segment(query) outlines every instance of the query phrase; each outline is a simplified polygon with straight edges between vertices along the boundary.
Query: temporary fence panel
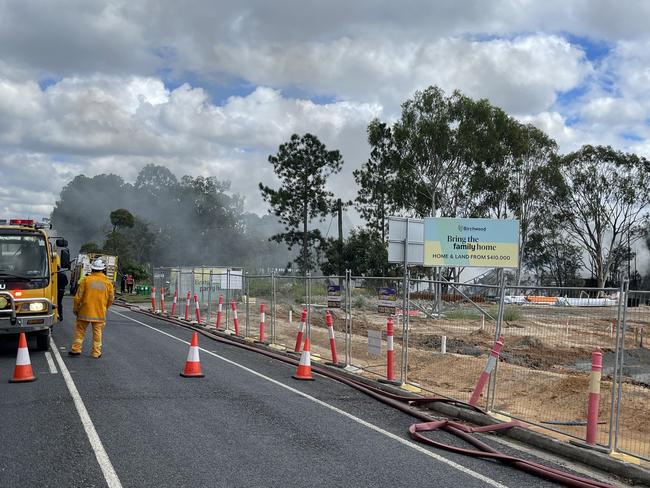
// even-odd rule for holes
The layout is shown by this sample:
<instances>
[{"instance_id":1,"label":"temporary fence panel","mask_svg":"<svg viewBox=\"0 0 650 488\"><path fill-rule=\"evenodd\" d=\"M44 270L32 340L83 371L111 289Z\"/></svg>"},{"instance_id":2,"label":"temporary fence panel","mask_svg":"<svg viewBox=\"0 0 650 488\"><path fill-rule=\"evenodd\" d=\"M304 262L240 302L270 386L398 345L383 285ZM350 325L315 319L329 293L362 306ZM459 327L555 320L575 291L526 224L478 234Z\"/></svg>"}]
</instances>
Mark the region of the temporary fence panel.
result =
<instances>
[{"instance_id":1,"label":"temporary fence panel","mask_svg":"<svg viewBox=\"0 0 650 488\"><path fill-rule=\"evenodd\" d=\"M518 287L507 287L505 293L506 305L501 333L504 339L491 409L504 415L524 420L581 439L585 439L592 352L597 348L610 351L614 349L617 325L620 321L619 289L593 289ZM597 442L605 445L609 444L610 409L612 386L611 380L604 379L601 383L600 414ZM606 363L602 378L607 378L611 372Z\"/></svg>"},{"instance_id":2,"label":"temporary fence panel","mask_svg":"<svg viewBox=\"0 0 650 488\"><path fill-rule=\"evenodd\" d=\"M332 316L335 339L343 352L343 346L345 342L346 316L347 303L345 297L347 286L345 277L310 277L308 278L309 306L309 332L312 358L317 361L331 361L331 348L328 329L326 323L326 312L330 312Z\"/></svg>"},{"instance_id":3,"label":"temporary fence panel","mask_svg":"<svg viewBox=\"0 0 650 488\"><path fill-rule=\"evenodd\" d=\"M650 425L648 421L650 417L650 351L648 334L650 330L650 292L642 291L628 291L625 325L625 334L621 331L621 345L623 346L620 357L620 384L616 386L621 398L617 398L615 413L619 412L614 422L617 429L614 448L619 451L650 460ZM611 369L615 359L615 352L608 351L604 353L604 364L606 369Z\"/></svg>"},{"instance_id":4,"label":"temporary fence panel","mask_svg":"<svg viewBox=\"0 0 650 488\"><path fill-rule=\"evenodd\" d=\"M398 278L387 278L359 277L351 276L348 293L350 316L346 361L354 368L360 368L360 373L373 378L385 379L387 375L387 363L386 359L387 343L386 331L388 318L392 317L394 321L394 374L397 382L401 382L402 363L403 319L401 315L402 311L402 281ZM375 342L374 337L380 337L379 351Z\"/></svg>"},{"instance_id":5,"label":"temporary fence panel","mask_svg":"<svg viewBox=\"0 0 650 488\"><path fill-rule=\"evenodd\" d=\"M239 308L240 334L257 339L259 339L260 311L260 305L264 304L265 308L265 342L272 342L273 286L272 275L247 275L243 277L242 292L242 297L238 306Z\"/></svg>"},{"instance_id":6,"label":"temporary fence panel","mask_svg":"<svg viewBox=\"0 0 650 488\"><path fill-rule=\"evenodd\" d=\"M467 402L486 363L489 352L494 342L498 312L499 287L491 285L470 285L442 280L411 280L409 298L409 324L408 365L410 381L430 392ZM486 387L478 406L485 406L488 392Z\"/></svg>"},{"instance_id":7,"label":"temporary fence panel","mask_svg":"<svg viewBox=\"0 0 650 488\"><path fill-rule=\"evenodd\" d=\"M297 336L300 325L300 319L303 309L309 309L308 283L307 279L302 276L274 275L275 291L273 316L274 324L273 331L275 335L274 342L279 346L284 347L288 350L293 351L295 346ZM306 329L303 333L306 338ZM299 348L302 349L302 340Z\"/></svg>"},{"instance_id":8,"label":"temporary fence panel","mask_svg":"<svg viewBox=\"0 0 650 488\"><path fill-rule=\"evenodd\" d=\"M173 283L175 274L173 268L165 267L153 268L153 287L155 288L157 309L160 309L161 301L161 291L164 290L165 296L165 311L169 311L171 307L171 299L173 296L175 284Z\"/></svg>"}]
</instances>

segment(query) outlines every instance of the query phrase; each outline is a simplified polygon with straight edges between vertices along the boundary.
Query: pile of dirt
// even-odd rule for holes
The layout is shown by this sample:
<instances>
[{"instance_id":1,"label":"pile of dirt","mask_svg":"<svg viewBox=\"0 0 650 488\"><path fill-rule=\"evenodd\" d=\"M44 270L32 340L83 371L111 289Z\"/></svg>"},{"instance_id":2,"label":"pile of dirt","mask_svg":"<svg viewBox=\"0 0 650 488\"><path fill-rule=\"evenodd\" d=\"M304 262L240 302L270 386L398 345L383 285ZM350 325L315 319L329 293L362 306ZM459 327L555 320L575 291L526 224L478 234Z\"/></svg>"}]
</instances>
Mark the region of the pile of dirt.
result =
<instances>
[{"instance_id":1,"label":"pile of dirt","mask_svg":"<svg viewBox=\"0 0 650 488\"><path fill-rule=\"evenodd\" d=\"M570 368L575 362L585 358L590 357L591 350L587 348L569 347L552 347L544 344L540 339L530 336L523 336L507 341L501 354L502 361L512 364L529 368L535 370L554 370Z\"/></svg>"},{"instance_id":2,"label":"pile of dirt","mask_svg":"<svg viewBox=\"0 0 650 488\"><path fill-rule=\"evenodd\" d=\"M481 339L484 343L488 343L493 340L493 334L483 329L477 329L471 332L470 332L469 336Z\"/></svg>"},{"instance_id":3,"label":"pile of dirt","mask_svg":"<svg viewBox=\"0 0 650 488\"><path fill-rule=\"evenodd\" d=\"M525 348L543 348L544 346L542 341L538 338L528 335L523 336L514 338L511 342L511 347L518 349Z\"/></svg>"}]
</instances>

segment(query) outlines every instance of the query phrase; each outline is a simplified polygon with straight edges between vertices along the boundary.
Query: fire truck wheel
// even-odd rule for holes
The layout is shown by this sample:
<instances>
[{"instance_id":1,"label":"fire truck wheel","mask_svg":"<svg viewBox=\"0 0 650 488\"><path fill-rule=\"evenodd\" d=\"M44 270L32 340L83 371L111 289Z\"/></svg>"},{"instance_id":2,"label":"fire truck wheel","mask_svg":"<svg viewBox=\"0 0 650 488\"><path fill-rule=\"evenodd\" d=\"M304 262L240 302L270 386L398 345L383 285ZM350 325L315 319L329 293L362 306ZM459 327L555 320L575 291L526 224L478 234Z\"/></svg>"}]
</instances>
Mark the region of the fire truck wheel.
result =
<instances>
[{"instance_id":1,"label":"fire truck wheel","mask_svg":"<svg viewBox=\"0 0 650 488\"><path fill-rule=\"evenodd\" d=\"M49 330L45 332L42 332L36 335L36 342L37 350L42 351L46 351L49 347L50 332Z\"/></svg>"}]
</instances>

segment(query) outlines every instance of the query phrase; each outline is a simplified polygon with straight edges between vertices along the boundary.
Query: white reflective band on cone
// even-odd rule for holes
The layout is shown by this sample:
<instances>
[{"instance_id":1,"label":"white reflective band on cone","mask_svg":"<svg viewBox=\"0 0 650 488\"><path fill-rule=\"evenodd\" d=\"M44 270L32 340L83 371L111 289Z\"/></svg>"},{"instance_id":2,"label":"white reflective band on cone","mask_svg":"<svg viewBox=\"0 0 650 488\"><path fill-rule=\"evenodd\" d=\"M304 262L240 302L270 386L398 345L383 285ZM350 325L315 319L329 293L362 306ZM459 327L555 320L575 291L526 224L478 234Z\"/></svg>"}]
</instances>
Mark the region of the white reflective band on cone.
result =
<instances>
[{"instance_id":1,"label":"white reflective band on cone","mask_svg":"<svg viewBox=\"0 0 650 488\"><path fill-rule=\"evenodd\" d=\"M303 322L301 322L299 328L299 332L304 332L304 327L305 323Z\"/></svg>"},{"instance_id":2,"label":"white reflective band on cone","mask_svg":"<svg viewBox=\"0 0 650 488\"><path fill-rule=\"evenodd\" d=\"M497 358L496 357L491 355L488 360L485 368L485 372L487 373L491 373L495 366L497 362Z\"/></svg>"},{"instance_id":3,"label":"white reflective band on cone","mask_svg":"<svg viewBox=\"0 0 650 488\"><path fill-rule=\"evenodd\" d=\"M300 360L299 364L305 366L310 366L310 355L306 353L303 353Z\"/></svg>"},{"instance_id":4,"label":"white reflective band on cone","mask_svg":"<svg viewBox=\"0 0 650 488\"><path fill-rule=\"evenodd\" d=\"M234 319L238 319L237 310L232 311L234 312Z\"/></svg>"},{"instance_id":5,"label":"white reflective band on cone","mask_svg":"<svg viewBox=\"0 0 650 488\"><path fill-rule=\"evenodd\" d=\"M28 365L30 364L30 360L28 350L27 348L19 348L17 354L16 365L21 366Z\"/></svg>"},{"instance_id":6,"label":"white reflective band on cone","mask_svg":"<svg viewBox=\"0 0 650 488\"><path fill-rule=\"evenodd\" d=\"M263 322L265 322L265 313L263 312L262 311L260 321Z\"/></svg>"},{"instance_id":7,"label":"white reflective band on cone","mask_svg":"<svg viewBox=\"0 0 650 488\"><path fill-rule=\"evenodd\" d=\"M188 352L187 361L190 362L199 362L199 348L197 347L190 347Z\"/></svg>"},{"instance_id":8,"label":"white reflective band on cone","mask_svg":"<svg viewBox=\"0 0 650 488\"><path fill-rule=\"evenodd\" d=\"M334 339L335 338L334 334L334 330L333 327L329 326L328 329L329 337L330 339Z\"/></svg>"},{"instance_id":9,"label":"white reflective band on cone","mask_svg":"<svg viewBox=\"0 0 650 488\"><path fill-rule=\"evenodd\" d=\"M387 346L388 350L393 350L393 336L387 336Z\"/></svg>"}]
</instances>

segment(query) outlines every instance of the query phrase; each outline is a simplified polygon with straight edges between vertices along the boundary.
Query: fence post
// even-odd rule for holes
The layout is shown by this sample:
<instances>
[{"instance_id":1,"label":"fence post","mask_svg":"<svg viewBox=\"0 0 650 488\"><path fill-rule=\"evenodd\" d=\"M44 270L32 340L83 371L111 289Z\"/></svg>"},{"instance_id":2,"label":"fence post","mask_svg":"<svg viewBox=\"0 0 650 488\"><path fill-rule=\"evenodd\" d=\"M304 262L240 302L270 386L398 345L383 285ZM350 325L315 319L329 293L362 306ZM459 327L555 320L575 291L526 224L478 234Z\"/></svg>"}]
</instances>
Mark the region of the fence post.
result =
<instances>
[{"instance_id":1,"label":"fence post","mask_svg":"<svg viewBox=\"0 0 650 488\"><path fill-rule=\"evenodd\" d=\"M408 382L408 359L409 337L409 326L410 296L410 272L406 266L405 271L404 281L402 319L403 330L402 353L402 360L401 375L400 382L403 384Z\"/></svg>"},{"instance_id":2,"label":"fence post","mask_svg":"<svg viewBox=\"0 0 650 488\"><path fill-rule=\"evenodd\" d=\"M195 270L193 266L191 273L191 296L194 296L195 294L195 283L196 279L195 274Z\"/></svg>"},{"instance_id":3,"label":"fence post","mask_svg":"<svg viewBox=\"0 0 650 488\"><path fill-rule=\"evenodd\" d=\"M308 312L307 323L307 330L306 334L311 343L311 314L312 316L311 309L311 272L307 272L306 275L307 300L307 308Z\"/></svg>"},{"instance_id":4,"label":"fence post","mask_svg":"<svg viewBox=\"0 0 650 488\"><path fill-rule=\"evenodd\" d=\"M226 308L226 320L227 328L229 328L229 317L231 305L230 292L230 271L229 267L226 271L226 299L225 303L227 304L225 308Z\"/></svg>"},{"instance_id":5,"label":"fence post","mask_svg":"<svg viewBox=\"0 0 650 488\"><path fill-rule=\"evenodd\" d=\"M200 289L201 299L201 303L205 303L204 291L205 289L205 282L204 280L205 276L205 272L204 265L202 265L201 268L201 279L200 284L201 282Z\"/></svg>"},{"instance_id":6,"label":"fence post","mask_svg":"<svg viewBox=\"0 0 650 488\"><path fill-rule=\"evenodd\" d=\"M246 337L250 337L250 282L250 278L246 275L246 310L245 333Z\"/></svg>"},{"instance_id":7,"label":"fence post","mask_svg":"<svg viewBox=\"0 0 650 488\"><path fill-rule=\"evenodd\" d=\"M182 279L182 268L178 268L176 275L176 288L177 296L183 297L182 296L182 291L181 287Z\"/></svg>"},{"instance_id":8,"label":"fence post","mask_svg":"<svg viewBox=\"0 0 650 488\"><path fill-rule=\"evenodd\" d=\"M501 268L499 271L499 291L500 295L499 300L499 306L497 316L497 320L495 328L495 342L502 336L501 332L505 306L505 299L506 283L505 274ZM498 374L498 361L497 361L492 372L491 372L486 395L486 409L489 411L494 409Z\"/></svg>"},{"instance_id":9,"label":"fence post","mask_svg":"<svg viewBox=\"0 0 650 488\"><path fill-rule=\"evenodd\" d=\"M442 268L437 267L435 272L436 278L436 282L435 286L436 292L436 318L439 319L441 318L442 310Z\"/></svg>"},{"instance_id":10,"label":"fence post","mask_svg":"<svg viewBox=\"0 0 650 488\"><path fill-rule=\"evenodd\" d=\"M211 316L212 294L212 280L213 272L212 267L209 272L209 277L208 275L209 280L208 285L208 297L207 306L208 304L207 313L206 324L210 324L211 320Z\"/></svg>"},{"instance_id":11,"label":"fence post","mask_svg":"<svg viewBox=\"0 0 650 488\"><path fill-rule=\"evenodd\" d=\"M625 279L624 284L623 320L622 326L620 346L619 363L619 374L617 390L617 399L615 428L614 447L615 452L618 448L618 443L620 432L620 424L621 404L623 392L622 387L623 380L622 379L624 363L625 349L625 340L627 320L627 309L629 289L629 279Z\"/></svg>"},{"instance_id":12,"label":"fence post","mask_svg":"<svg viewBox=\"0 0 650 488\"><path fill-rule=\"evenodd\" d=\"M614 369L612 377L612 385L610 407L610 415L609 430L608 447L610 451L616 450L618 432L615 432L617 429L615 425L615 414L617 406L616 398L617 394L617 383L619 380L619 358L622 354L620 340L621 325L623 322L623 317L624 313L623 308L627 303L624 282L621 283L619 290L619 300L617 312L615 347L615 356Z\"/></svg>"},{"instance_id":13,"label":"fence post","mask_svg":"<svg viewBox=\"0 0 650 488\"><path fill-rule=\"evenodd\" d=\"M352 309L351 290L351 271L348 269L346 269L346 292L345 329L346 333L345 338L346 343L345 344L345 365L348 369L351 365L351 313Z\"/></svg>"},{"instance_id":14,"label":"fence post","mask_svg":"<svg viewBox=\"0 0 650 488\"><path fill-rule=\"evenodd\" d=\"M274 344L276 343L276 313L277 305L276 286L276 282L275 271L271 271L271 276L272 292L271 299L271 334L271 343Z\"/></svg>"}]
</instances>

